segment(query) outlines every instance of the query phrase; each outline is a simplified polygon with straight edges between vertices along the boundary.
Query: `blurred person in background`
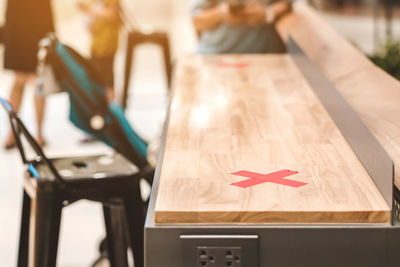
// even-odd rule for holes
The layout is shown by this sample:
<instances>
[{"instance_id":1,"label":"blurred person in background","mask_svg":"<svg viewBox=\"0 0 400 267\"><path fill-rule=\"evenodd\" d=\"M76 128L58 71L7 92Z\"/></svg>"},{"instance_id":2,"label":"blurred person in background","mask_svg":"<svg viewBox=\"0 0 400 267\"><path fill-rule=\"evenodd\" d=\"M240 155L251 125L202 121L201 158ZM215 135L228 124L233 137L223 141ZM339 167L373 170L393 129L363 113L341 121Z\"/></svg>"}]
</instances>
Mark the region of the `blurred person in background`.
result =
<instances>
[{"instance_id":1,"label":"blurred person in background","mask_svg":"<svg viewBox=\"0 0 400 267\"><path fill-rule=\"evenodd\" d=\"M102 78L106 89L107 98L112 102L114 99L114 72L113 68L115 55L117 51L119 43L119 34L121 25L120 10L120 0L80 0L78 3L79 8L88 16L89 24L89 28L91 35L91 60L94 66Z\"/></svg>"},{"instance_id":2,"label":"blurred person in background","mask_svg":"<svg viewBox=\"0 0 400 267\"><path fill-rule=\"evenodd\" d=\"M15 78L9 100L14 109L18 112L21 104L25 87L28 81L35 79L35 73L37 65L37 55L39 40L44 37L50 32L54 32L54 25L50 0L7 0L6 19L4 30L4 42L5 46L4 61L4 68L15 72ZM44 98L35 94L35 103L37 123L37 142L41 145L45 144L42 132L42 127L44 112L45 102ZM5 149L12 149L16 144L11 131L5 145Z\"/></svg>"},{"instance_id":3,"label":"blurred person in background","mask_svg":"<svg viewBox=\"0 0 400 267\"><path fill-rule=\"evenodd\" d=\"M284 52L285 48L274 27L274 24L280 16L291 10L291 1L279 0L195 0L191 0L191 13L193 20L194 27L199 34L199 42L197 51L200 53L253 53Z\"/></svg>"}]
</instances>

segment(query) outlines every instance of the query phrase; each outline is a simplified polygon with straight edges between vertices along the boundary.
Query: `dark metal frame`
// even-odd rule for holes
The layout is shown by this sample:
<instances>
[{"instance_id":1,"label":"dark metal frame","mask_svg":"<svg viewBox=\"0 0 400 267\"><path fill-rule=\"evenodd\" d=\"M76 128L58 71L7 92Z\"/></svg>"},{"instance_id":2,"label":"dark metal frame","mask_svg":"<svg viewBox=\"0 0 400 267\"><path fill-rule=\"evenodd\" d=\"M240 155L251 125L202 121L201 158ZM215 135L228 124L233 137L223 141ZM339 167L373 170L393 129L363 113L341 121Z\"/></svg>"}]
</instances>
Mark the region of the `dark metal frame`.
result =
<instances>
[{"instance_id":1,"label":"dark metal frame","mask_svg":"<svg viewBox=\"0 0 400 267\"><path fill-rule=\"evenodd\" d=\"M121 102L122 107L126 110L129 96L129 87L131 80L131 73L134 67L134 58L136 46L147 43L154 44L160 46L162 51L166 76L167 86L168 91L170 90L172 73L172 64L171 60L169 39L167 33L163 32L142 32L138 30L133 29L129 31L128 30L127 39L124 76L123 91Z\"/></svg>"},{"instance_id":2,"label":"dark metal frame","mask_svg":"<svg viewBox=\"0 0 400 267\"><path fill-rule=\"evenodd\" d=\"M5 99L0 98L0 103L7 112L9 117L10 125L22 160L24 164L29 166L30 172L34 175L35 171L34 166L42 162L47 165L52 174L55 178L56 182L61 185L65 183L64 179L60 176L54 165L45 155L42 149L29 132L9 103ZM25 137L29 144L37 154L36 158L32 160L27 160L24 147L20 137L20 133Z\"/></svg>"},{"instance_id":3,"label":"dark metal frame","mask_svg":"<svg viewBox=\"0 0 400 267\"><path fill-rule=\"evenodd\" d=\"M207 224L191 224L155 225L155 205L157 198L160 175L165 148L165 139L168 127L169 113L164 128L163 141L156 170L150 202L145 225L145 267L161 267L165 266L184 267L198 266L194 259L192 265L187 265L188 257L192 258L182 247L184 240L180 237L189 235L198 237L213 236L209 243L203 241L202 246L214 246L216 242L222 246L233 246L238 244L234 237L254 235L258 236L258 257L246 267L252 266L269 267L322 267L341 267L345 266L356 267L399 266L400 231L399 210L400 191L394 187L394 192L389 190L393 187L393 169L390 158L385 157L386 151L380 149L379 143L366 132L363 125L358 125L358 130L362 130L367 142L364 144L370 149L378 147L379 151L369 150L372 154L376 153L384 158L369 158L360 142L352 140L353 146L361 150L356 152L366 168L388 204L392 207L392 197L394 202L391 225L366 224L349 224L343 225L333 224L315 225L253 224L227 224L223 225ZM309 67L313 64L301 50L293 51L293 39L289 47L289 53L296 52L294 56L302 56L304 67L315 74L309 73L321 82L317 84L327 90L336 90L333 86L315 66ZM216 241L227 234L233 241L228 244ZM374 159L384 163L374 169ZM345 125L339 129L345 129L345 136L351 128ZM315 82L309 81L311 87L316 86ZM352 115L350 120L358 119ZM339 116L339 120L347 119ZM337 99L332 102L342 101ZM217 267L225 265L213 265ZM325 105L324 101L320 101ZM258 262L256 266L254 262Z\"/></svg>"}]
</instances>

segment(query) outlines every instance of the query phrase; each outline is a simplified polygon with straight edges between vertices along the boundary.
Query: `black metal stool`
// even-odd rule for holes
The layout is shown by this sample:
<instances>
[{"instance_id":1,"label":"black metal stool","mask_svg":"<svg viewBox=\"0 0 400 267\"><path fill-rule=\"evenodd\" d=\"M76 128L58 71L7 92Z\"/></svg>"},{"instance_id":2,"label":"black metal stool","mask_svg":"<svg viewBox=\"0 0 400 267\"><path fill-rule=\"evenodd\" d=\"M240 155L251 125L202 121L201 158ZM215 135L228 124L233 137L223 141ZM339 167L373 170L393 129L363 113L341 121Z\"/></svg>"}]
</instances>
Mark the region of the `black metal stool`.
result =
<instances>
[{"instance_id":1,"label":"black metal stool","mask_svg":"<svg viewBox=\"0 0 400 267\"><path fill-rule=\"evenodd\" d=\"M6 101L0 98L0 103L8 112L12 128L23 162L28 168L24 180L24 190L20 238L18 262L18 267L27 267L29 258L29 266L42 267L55 267L56 263L59 232L62 208L81 199L85 199L100 202L103 206L107 237L108 254L112 266L127 266L125 237L122 231L124 228L122 222L126 219L128 239L134 255L135 267L144 267L143 250L143 231L144 221L143 204L141 197L139 181L148 170L139 171L137 167L119 155L109 155L67 158L48 159L11 107ZM34 160L27 160L20 135L24 136L37 155ZM29 237L33 238L30 243Z\"/></svg>"},{"instance_id":2,"label":"black metal stool","mask_svg":"<svg viewBox=\"0 0 400 267\"><path fill-rule=\"evenodd\" d=\"M123 89L122 102L121 104L125 110L127 106L128 92L130 80L130 75L132 70L132 66L134 62L133 57L136 46L141 44L148 43L152 43L161 46L163 52L164 62L167 78L168 90L170 90L171 83L172 69L168 36L165 32L144 32L137 30L132 30L128 32L127 41L125 65L124 82Z\"/></svg>"}]
</instances>

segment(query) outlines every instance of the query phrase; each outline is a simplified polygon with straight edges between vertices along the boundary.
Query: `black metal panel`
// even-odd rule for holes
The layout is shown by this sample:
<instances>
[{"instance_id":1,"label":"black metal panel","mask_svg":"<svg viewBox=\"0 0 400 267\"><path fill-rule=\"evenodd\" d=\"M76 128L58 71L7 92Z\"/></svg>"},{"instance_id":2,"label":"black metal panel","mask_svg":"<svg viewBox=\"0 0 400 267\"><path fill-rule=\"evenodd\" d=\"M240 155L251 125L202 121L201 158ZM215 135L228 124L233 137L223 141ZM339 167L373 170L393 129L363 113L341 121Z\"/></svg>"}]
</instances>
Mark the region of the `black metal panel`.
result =
<instances>
[{"instance_id":1,"label":"black metal panel","mask_svg":"<svg viewBox=\"0 0 400 267\"><path fill-rule=\"evenodd\" d=\"M186 256L182 248L181 235L259 235L259 253L258 257L259 267L322 267L341 267L345 266L352 267L389 267L400 266L398 249L400 248L400 230L398 220L395 225L387 227L345 226L238 226L199 226L193 225L171 226L163 226L146 229L146 267L155 267L171 266L176 267L196 267L183 264Z\"/></svg>"}]
</instances>

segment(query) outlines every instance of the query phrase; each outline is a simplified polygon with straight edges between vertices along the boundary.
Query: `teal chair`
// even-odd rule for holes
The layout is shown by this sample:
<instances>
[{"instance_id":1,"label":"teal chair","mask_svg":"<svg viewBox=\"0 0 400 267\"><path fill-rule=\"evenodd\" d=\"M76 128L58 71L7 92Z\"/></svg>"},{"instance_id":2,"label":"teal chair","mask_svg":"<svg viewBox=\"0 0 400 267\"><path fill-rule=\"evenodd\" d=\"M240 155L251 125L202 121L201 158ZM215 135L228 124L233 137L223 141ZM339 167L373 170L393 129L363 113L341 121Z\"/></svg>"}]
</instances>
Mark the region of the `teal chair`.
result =
<instances>
[{"instance_id":1,"label":"teal chair","mask_svg":"<svg viewBox=\"0 0 400 267\"><path fill-rule=\"evenodd\" d=\"M60 43L55 38L47 49L46 63L51 65L55 76L61 88L69 94L70 102L70 121L77 127L113 148L124 156L133 163L140 168L150 168L146 158L147 148L147 144L134 130L126 118L122 107L115 103L108 103L102 85L101 76L95 72L89 61L84 58L72 49Z\"/></svg>"}]
</instances>

